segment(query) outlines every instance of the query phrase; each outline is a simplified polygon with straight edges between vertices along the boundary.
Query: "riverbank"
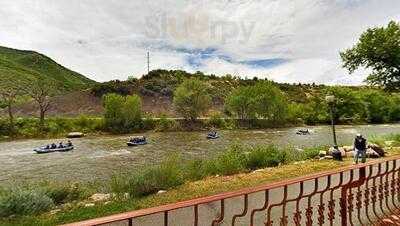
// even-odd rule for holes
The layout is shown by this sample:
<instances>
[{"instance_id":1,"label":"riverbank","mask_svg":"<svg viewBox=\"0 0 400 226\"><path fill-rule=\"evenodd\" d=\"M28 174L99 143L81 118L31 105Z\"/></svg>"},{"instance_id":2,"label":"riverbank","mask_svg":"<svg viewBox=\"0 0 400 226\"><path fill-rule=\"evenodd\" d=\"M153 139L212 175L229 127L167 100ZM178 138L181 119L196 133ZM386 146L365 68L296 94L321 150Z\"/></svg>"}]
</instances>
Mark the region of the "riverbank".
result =
<instances>
[{"instance_id":1,"label":"riverbank","mask_svg":"<svg viewBox=\"0 0 400 226\"><path fill-rule=\"evenodd\" d=\"M110 132L106 127L103 118L86 116L83 115L75 118L47 118L44 129L39 131L39 120L35 118L20 118L16 119L12 134L8 120L0 117L0 142L26 139L65 138L68 133L73 132L81 132L91 136L104 135L117 135ZM188 121L182 118L171 118L163 117L155 118L147 117L142 120L138 126L129 133L143 133L151 131L158 132L177 132L200 131L208 131L211 129L226 130L249 129L262 129L287 128L300 126L307 127L317 126L304 124L300 121L273 122L263 119L243 120L227 118L223 118L217 115L207 118L202 118L195 121ZM361 123L343 122L337 125L368 125L365 123ZM328 125L326 124L316 124L319 125Z\"/></svg>"},{"instance_id":2,"label":"riverbank","mask_svg":"<svg viewBox=\"0 0 400 226\"><path fill-rule=\"evenodd\" d=\"M111 185L113 192L113 198L109 196L97 202L92 199L81 197L67 204L61 205L49 212L40 215L8 218L3 220L1 225L52 225L108 215L114 213L160 205L233 190L291 178L344 166L352 164L352 159L346 159L343 163L330 160L315 160L314 158L321 148L315 148L303 151L308 154L300 155L291 149L291 153L269 147L239 150L238 147L233 147L214 159L206 161L194 162L185 164L185 172L181 167L181 160L178 165L175 159L169 159L158 167L152 167L140 172L121 176L127 184L121 183L116 176ZM389 156L400 154L400 142L399 135L376 139L374 141L384 144ZM215 171L209 172L209 164ZM243 155L247 156L243 162ZM269 168L265 166L274 166Z\"/></svg>"},{"instance_id":3,"label":"riverbank","mask_svg":"<svg viewBox=\"0 0 400 226\"><path fill-rule=\"evenodd\" d=\"M12 129L7 118L0 118L0 141L7 141L21 139L46 138L58 138L65 137L68 133L77 131L92 135L105 134L103 135L127 134L125 133L116 133L110 132L106 126L103 118L86 116L83 115L76 118L47 118L45 122L45 127L39 131L39 120L36 118L17 118ZM290 122L278 123L263 119L245 120L226 118L222 118L218 116L198 119L194 121L189 121L182 118L173 118L161 117L157 118L147 117L143 118L129 133L154 131L158 132L199 131L206 131L212 128L223 130L242 129L265 129L290 127L300 125L300 123Z\"/></svg>"}]
</instances>

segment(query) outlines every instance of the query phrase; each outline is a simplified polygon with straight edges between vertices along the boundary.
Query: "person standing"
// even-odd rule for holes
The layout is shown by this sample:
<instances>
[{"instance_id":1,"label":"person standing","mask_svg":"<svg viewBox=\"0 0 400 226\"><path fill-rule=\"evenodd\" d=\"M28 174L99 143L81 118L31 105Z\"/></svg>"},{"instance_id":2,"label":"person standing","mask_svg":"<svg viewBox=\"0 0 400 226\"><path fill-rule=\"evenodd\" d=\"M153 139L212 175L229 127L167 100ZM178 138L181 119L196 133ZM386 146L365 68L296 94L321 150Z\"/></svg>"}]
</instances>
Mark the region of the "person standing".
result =
<instances>
[{"instance_id":1,"label":"person standing","mask_svg":"<svg viewBox=\"0 0 400 226\"><path fill-rule=\"evenodd\" d=\"M361 157L361 162L364 163L366 162L366 158L367 142L365 138L360 134L357 134L357 135L354 141L354 161L357 165L360 157Z\"/></svg>"}]
</instances>

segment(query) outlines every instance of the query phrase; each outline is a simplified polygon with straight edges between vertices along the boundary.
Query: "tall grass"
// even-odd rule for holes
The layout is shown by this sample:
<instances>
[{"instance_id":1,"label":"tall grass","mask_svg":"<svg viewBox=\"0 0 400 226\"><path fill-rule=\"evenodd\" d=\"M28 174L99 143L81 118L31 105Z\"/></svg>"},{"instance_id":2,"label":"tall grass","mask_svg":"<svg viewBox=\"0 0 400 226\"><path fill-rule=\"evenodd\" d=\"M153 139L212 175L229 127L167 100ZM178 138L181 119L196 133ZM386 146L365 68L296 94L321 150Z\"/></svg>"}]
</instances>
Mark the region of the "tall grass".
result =
<instances>
[{"instance_id":1,"label":"tall grass","mask_svg":"<svg viewBox=\"0 0 400 226\"><path fill-rule=\"evenodd\" d=\"M275 167L287 161L287 156L285 151L281 150L280 151L277 147L270 145L272 146L267 146L265 147L261 146L253 148L249 154L248 153L246 164L247 169L251 169L253 170L261 168L270 167Z\"/></svg>"},{"instance_id":2,"label":"tall grass","mask_svg":"<svg viewBox=\"0 0 400 226\"><path fill-rule=\"evenodd\" d=\"M319 153L319 148L314 148L306 149L302 151L291 149L280 149L275 146L244 147L239 145L234 145L212 159L197 159L183 162L179 156L170 157L157 166L152 166L136 172L128 174L114 176L110 186L113 192L119 194L123 194L127 193L132 197L140 197L156 193L161 190L167 190L183 184L186 181L193 181L200 180L208 176L223 175L231 175L267 167L274 167L291 162L315 158Z\"/></svg>"},{"instance_id":3,"label":"tall grass","mask_svg":"<svg viewBox=\"0 0 400 226\"><path fill-rule=\"evenodd\" d=\"M44 212L49 210L55 206L61 204L85 198L87 198L82 195L86 193L81 190L79 185L75 184L70 186L66 185L52 184L48 182L30 186L18 186L11 188L0 188L0 217L7 217L15 215L30 215Z\"/></svg>"},{"instance_id":4,"label":"tall grass","mask_svg":"<svg viewBox=\"0 0 400 226\"><path fill-rule=\"evenodd\" d=\"M157 166L148 167L142 170L136 172L130 175L114 176L111 183L111 188L115 193L120 194L128 193L132 197L139 197L147 195L158 192L160 190L166 190L179 185L183 184L184 180L182 168L179 166L180 158L175 156L169 158Z\"/></svg>"},{"instance_id":5,"label":"tall grass","mask_svg":"<svg viewBox=\"0 0 400 226\"><path fill-rule=\"evenodd\" d=\"M13 215L26 215L44 212L50 209L55 205L52 199L46 195L43 191L37 190L25 189L17 188L8 191L0 197L0 217L7 217Z\"/></svg>"}]
</instances>

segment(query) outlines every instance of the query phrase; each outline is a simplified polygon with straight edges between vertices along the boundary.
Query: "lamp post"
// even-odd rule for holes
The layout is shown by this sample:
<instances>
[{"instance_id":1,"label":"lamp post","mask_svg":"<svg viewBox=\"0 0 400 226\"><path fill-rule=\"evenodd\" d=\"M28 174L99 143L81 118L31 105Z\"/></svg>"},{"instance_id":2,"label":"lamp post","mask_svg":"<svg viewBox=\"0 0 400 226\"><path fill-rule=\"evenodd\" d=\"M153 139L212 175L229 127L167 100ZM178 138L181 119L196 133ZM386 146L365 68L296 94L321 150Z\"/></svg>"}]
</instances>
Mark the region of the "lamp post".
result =
<instances>
[{"instance_id":1,"label":"lamp post","mask_svg":"<svg viewBox=\"0 0 400 226\"><path fill-rule=\"evenodd\" d=\"M335 96L331 95L327 95L325 99L328 104L330 108L331 122L333 137L334 148L337 149L338 145L337 144L336 132L335 130L334 113L336 100Z\"/></svg>"}]
</instances>

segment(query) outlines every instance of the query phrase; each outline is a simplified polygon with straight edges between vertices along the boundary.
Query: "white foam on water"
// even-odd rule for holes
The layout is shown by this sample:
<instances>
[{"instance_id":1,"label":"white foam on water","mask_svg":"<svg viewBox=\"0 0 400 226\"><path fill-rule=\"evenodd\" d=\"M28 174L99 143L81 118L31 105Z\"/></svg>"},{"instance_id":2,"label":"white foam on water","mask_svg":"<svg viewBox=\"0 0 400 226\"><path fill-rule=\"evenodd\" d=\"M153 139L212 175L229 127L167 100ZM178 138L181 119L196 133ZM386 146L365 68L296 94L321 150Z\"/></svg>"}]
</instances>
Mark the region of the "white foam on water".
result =
<instances>
[{"instance_id":1,"label":"white foam on water","mask_svg":"<svg viewBox=\"0 0 400 226\"><path fill-rule=\"evenodd\" d=\"M132 153L131 152L125 149L120 149L122 150L112 151L102 152L103 154L96 155L91 157L92 158L102 158L106 157L113 156L128 155Z\"/></svg>"}]
</instances>

